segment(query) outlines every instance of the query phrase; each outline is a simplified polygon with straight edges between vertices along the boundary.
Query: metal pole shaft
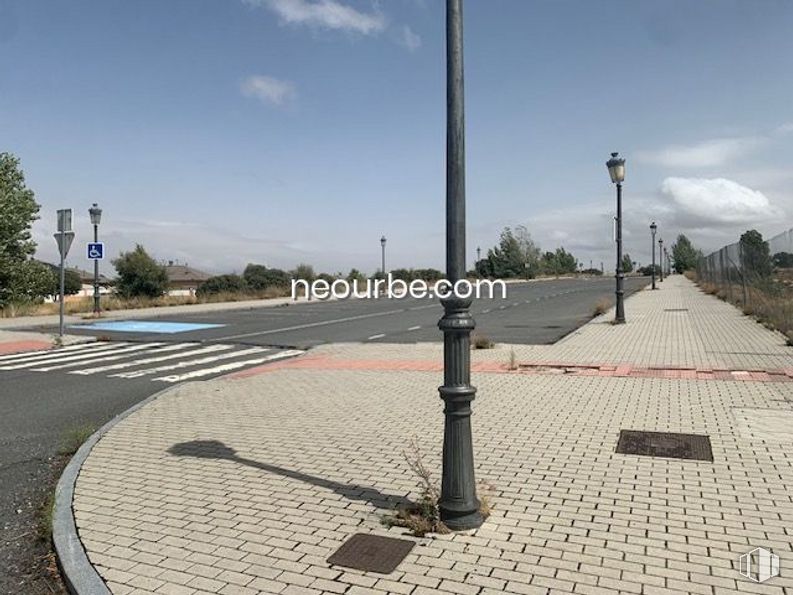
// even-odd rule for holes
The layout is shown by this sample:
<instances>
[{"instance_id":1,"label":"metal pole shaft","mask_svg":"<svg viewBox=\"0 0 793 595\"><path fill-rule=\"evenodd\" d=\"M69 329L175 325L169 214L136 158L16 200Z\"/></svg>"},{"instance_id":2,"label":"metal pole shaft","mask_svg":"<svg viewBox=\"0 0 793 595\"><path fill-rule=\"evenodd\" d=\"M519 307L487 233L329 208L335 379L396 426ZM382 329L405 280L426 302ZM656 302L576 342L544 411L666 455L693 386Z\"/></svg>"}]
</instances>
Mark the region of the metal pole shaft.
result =
<instances>
[{"instance_id":1,"label":"metal pole shaft","mask_svg":"<svg viewBox=\"0 0 793 595\"><path fill-rule=\"evenodd\" d=\"M94 313L97 317L100 313L100 306L99 283L99 261L95 259L94 262ZM94 242L97 243L98 241L98 225L94 224Z\"/></svg>"},{"instance_id":2,"label":"metal pole shaft","mask_svg":"<svg viewBox=\"0 0 793 595\"><path fill-rule=\"evenodd\" d=\"M656 289L656 279L655 268L656 264L655 257L655 233L653 230L652 234L652 241L651 245L652 251L652 290Z\"/></svg>"},{"instance_id":3,"label":"metal pole shaft","mask_svg":"<svg viewBox=\"0 0 793 595\"><path fill-rule=\"evenodd\" d=\"M471 404L477 390L470 384L470 333L476 326L469 310L471 300L452 296L442 300L445 312L438 325L444 334L444 385L438 389L445 404L444 412L445 418L441 494L439 505L441 519L451 530L464 530L478 527L483 522L476 493L471 424ZM447 71L447 175L446 194L447 278L452 283L465 278L465 192L462 0L446 0Z\"/></svg>"},{"instance_id":4,"label":"metal pole shaft","mask_svg":"<svg viewBox=\"0 0 793 595\"><path fill-rule=\"evenodd\" d=\"M65 261L63 248L61 249L60 260L59 306L59 336L62 338L64 334L64 310L65 282ZM61 246L63 246L65 239L65 233L60 231L61 237Z\"/></svg>"},{"instance_id":5,"label":"metal pole shaft","mask_svg":"<svg viewBox=\"0 0 793 595\"><path fill-rule=\"evenodd\" d=\"M384 278L386 277L385 262L385 247L384 243L381 247L381 269L383 277Z\"/></svg>"},{"instance_id":6,"label":"metal pole shaft","mask_svg":"<svg viewBox=\"0 0 793 595\"><path fill-rule=\"evenodd\" d=\"M625 323L624 305L623 301L624 293L624 275L622 259L623 259L622 248L622 183L617 183L617 228L616 232L617 242L617 256L616 279L616 306L615 323Z\"/></svg>"},{"instance_id":7,"label":"metal pole shaft","mask_svg":"<svg viewBox=\"0 0 793 595\"><path fill-rule=\"evenodd\" d=\"M662 241L659 241L659 259L660 265L659 270L660 276L659 281L663 283L664 277L663 263L662 248L663 244Z\"/></svg>"}]
</instances>

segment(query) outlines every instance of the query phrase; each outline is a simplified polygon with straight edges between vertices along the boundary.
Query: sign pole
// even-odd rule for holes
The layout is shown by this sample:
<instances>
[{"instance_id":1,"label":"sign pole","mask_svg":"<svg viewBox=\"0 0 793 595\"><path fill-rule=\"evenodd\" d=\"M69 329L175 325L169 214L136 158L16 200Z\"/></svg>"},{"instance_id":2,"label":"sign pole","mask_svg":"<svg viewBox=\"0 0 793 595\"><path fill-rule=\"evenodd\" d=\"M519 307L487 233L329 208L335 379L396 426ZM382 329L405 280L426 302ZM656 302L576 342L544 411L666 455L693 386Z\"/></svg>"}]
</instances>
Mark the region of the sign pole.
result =
<instances>
[{"instance_id":1,"label":"sign pole","mask_svg":"<svg viewBox=\"0 0 793 595\"><path fill-rule=\"evenodd\" d=\"M64 308L65 286L65 259L64 250L60 249L60 277L59 300L59 335L62 340L64 333ZM64 242L64 231L60 231L59 234L62 242Z\"/></svg>"}]
</instances>

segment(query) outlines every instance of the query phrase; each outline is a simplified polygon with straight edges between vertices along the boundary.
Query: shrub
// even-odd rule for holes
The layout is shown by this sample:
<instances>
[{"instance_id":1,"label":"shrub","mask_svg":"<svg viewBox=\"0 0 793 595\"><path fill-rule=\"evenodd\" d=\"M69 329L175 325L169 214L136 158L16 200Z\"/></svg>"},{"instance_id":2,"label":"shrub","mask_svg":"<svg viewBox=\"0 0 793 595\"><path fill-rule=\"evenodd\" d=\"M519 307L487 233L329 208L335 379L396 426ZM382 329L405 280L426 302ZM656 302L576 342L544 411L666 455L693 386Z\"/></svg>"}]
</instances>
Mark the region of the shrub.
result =
<instances>
[{"instance_id":1,"label":"shrub","mask_svg":"<svg viewBox=\"0 0 793 595\"><path fill-rule=\"evenodd\" d=\"M244 279L238 275L230 274L211 277L199 285L196 291L197 296L205 296L210 294L227 293L240 293L245 291L247 287Z\"/></svg>"},{"instance_id":2,"label":"shrub","mask_svg":"<svg viewBox=\"0 0 793 595\"><path fill-rule=\"evenodd\" d=\"M258 291L273 287L288 287L290 283L290 277L288 273L282 270L275 268L268 268L262 265L252 264L248 264L243 273L243 278L248 288L254 291Z\"/></svg>"},{"instance_id":3,"label":"shrub","mask_svg":"<svg viewBox=\"0 0 793 595\"><path fill-rule=\"evenodd\" d=\"M153 298L161 296L168 290L168 279L165 267L157 263L145 250L139 243L133 251L119 254L121 255L112 262L118 273L116 289L121 296L126 298L137 297L148 297Z\"/></svg>"}]
</instances>

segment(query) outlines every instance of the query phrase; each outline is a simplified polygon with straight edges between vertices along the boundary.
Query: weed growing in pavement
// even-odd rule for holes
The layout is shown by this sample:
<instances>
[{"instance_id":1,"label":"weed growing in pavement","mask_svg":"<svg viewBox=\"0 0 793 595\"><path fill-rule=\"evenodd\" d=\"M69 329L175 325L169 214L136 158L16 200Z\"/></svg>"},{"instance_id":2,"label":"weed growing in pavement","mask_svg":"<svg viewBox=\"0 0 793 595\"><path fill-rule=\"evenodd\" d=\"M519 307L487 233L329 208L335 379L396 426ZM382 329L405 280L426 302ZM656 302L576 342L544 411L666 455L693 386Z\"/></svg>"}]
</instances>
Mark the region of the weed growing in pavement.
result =
<instances>
[{"instance_id":1,"label":"weed growing in pavement","mask_svg":"<svg viewBox=\"0 0 793 595\"><path fill-rule=\"evenodd\" d=\"M52 539L53 521L55 498L55 493L53 489L48 494L46 498L39 508L36 526L37 538L49 547L52 545Z\"/></svg>"},{"instance_id":2,"label":"weed growing in pavement","mask_svg":"<svg viewBox=\"0 0 793 595\"><path fill-rule=\"evenodd\" d=\"M424 463L422 454L414 438L410 444L410 453L403 453L410 470L418 477L421 494L419 501L411 506L400 508L382 518L382 523L388 527L398 526L409 529L414 536L422 537L429 533L442 534L451 533L447 526L441 521L438 503L440 498L440 490L436 485L429 470ZM484 518L488 517L492 509L489 494L480 496L480 512ZM484 489L492 491L492 485L481 483Z\"/></svg>"},{"instance_id":3,"label":"weed growing in pavement","mask_svg":"<svg viewBox=\"0 0 793 595\"><path fill-rule=\"evenodd\" d=\"M58 453L63 456L73 456L86 440L96 431L96 426L87 423L72 428L66 431L62 438Z\"/></svg>"},{"instance_id":4,"label":"weed growing in pavement","mask_svg":"<svg viewBox=\"0 0 793 595\"><path fill-rule=\"evenodd\" d=\"M603 298L598 301L595 305L592 312L592 317L594 318L604 314L609 310L610 304L607 299Z\"/></svg>"},{"instance_id":5,"label":"weed growing in pavement","mask_svg":"<svg viewBox=\"0 0 793 595\"><path fill-rule=\"evenodd\" d=\"M478 333L474 333L471 339L471 344L474 349L491 349L496 345L490 338L483 334Z\"/></svg>"},{"instance_id":6,"label":"weed growing in pavement","mask_svg":"<svg viewBox=\"0 0 793 595\"><path fill-rule=\"evenodd\" d=\"M511 349L510 352L509 366L509 370L513 371L517 370L519 366L518 367L517 358L514 349Z\"/></svg>"}]
</instances>

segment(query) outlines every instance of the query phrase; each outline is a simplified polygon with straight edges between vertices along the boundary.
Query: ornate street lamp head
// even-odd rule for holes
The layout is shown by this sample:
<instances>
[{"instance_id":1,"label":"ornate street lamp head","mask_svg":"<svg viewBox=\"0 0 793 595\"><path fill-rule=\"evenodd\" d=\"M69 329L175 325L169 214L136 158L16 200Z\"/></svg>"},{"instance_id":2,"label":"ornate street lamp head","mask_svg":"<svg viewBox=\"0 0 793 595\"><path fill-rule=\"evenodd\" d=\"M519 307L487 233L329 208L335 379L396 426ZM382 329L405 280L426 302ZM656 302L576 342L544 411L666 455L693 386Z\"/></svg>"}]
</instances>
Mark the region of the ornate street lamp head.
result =
<instances>
[{"instance_id":1,"label":"ornate street lamp head","mask_svg":"<svg viewBox=\"0 0 793 595\"><path fill-rule=\"evenodd\" d=\"M101 221L102 209L98 207L98 203L93 203L93 207L89 208L89 213L92 225L99 225Z\"/></svg>"},{"instance_id":2,"label":"ornate street lamp head","mask_svg":"<svg viewBox=\"0 0 793 595\"><path fill-rule=\"evenodd\" d=\"M387 240L385 236L382 236L380 241L381 245L381 246L385 247L386 243Z\"/></svg>"},{"instance_id":3,"label":"ornate street lamp head","mask_svg":"<svg viewBox=\"0 0 793 595\"><path fill-rule=\"evenodd\" d=\"M606 163L611 179L613 183L621 184L624 180L625 176L625 159L620 157L619 156L618 152L613 152L610 159Z\"/></svg>"},{"instance_id":4,"label":"ornate street lamp head","mask_svg":"<svg viewBox=\"0 0 793 595\"><path fill-rule=\"evenodd\" d=\"M654 234L656 232L657 228L657 226L655 222L652 222L650 226L651 232Z\"/></svg>"}]
</instances>

